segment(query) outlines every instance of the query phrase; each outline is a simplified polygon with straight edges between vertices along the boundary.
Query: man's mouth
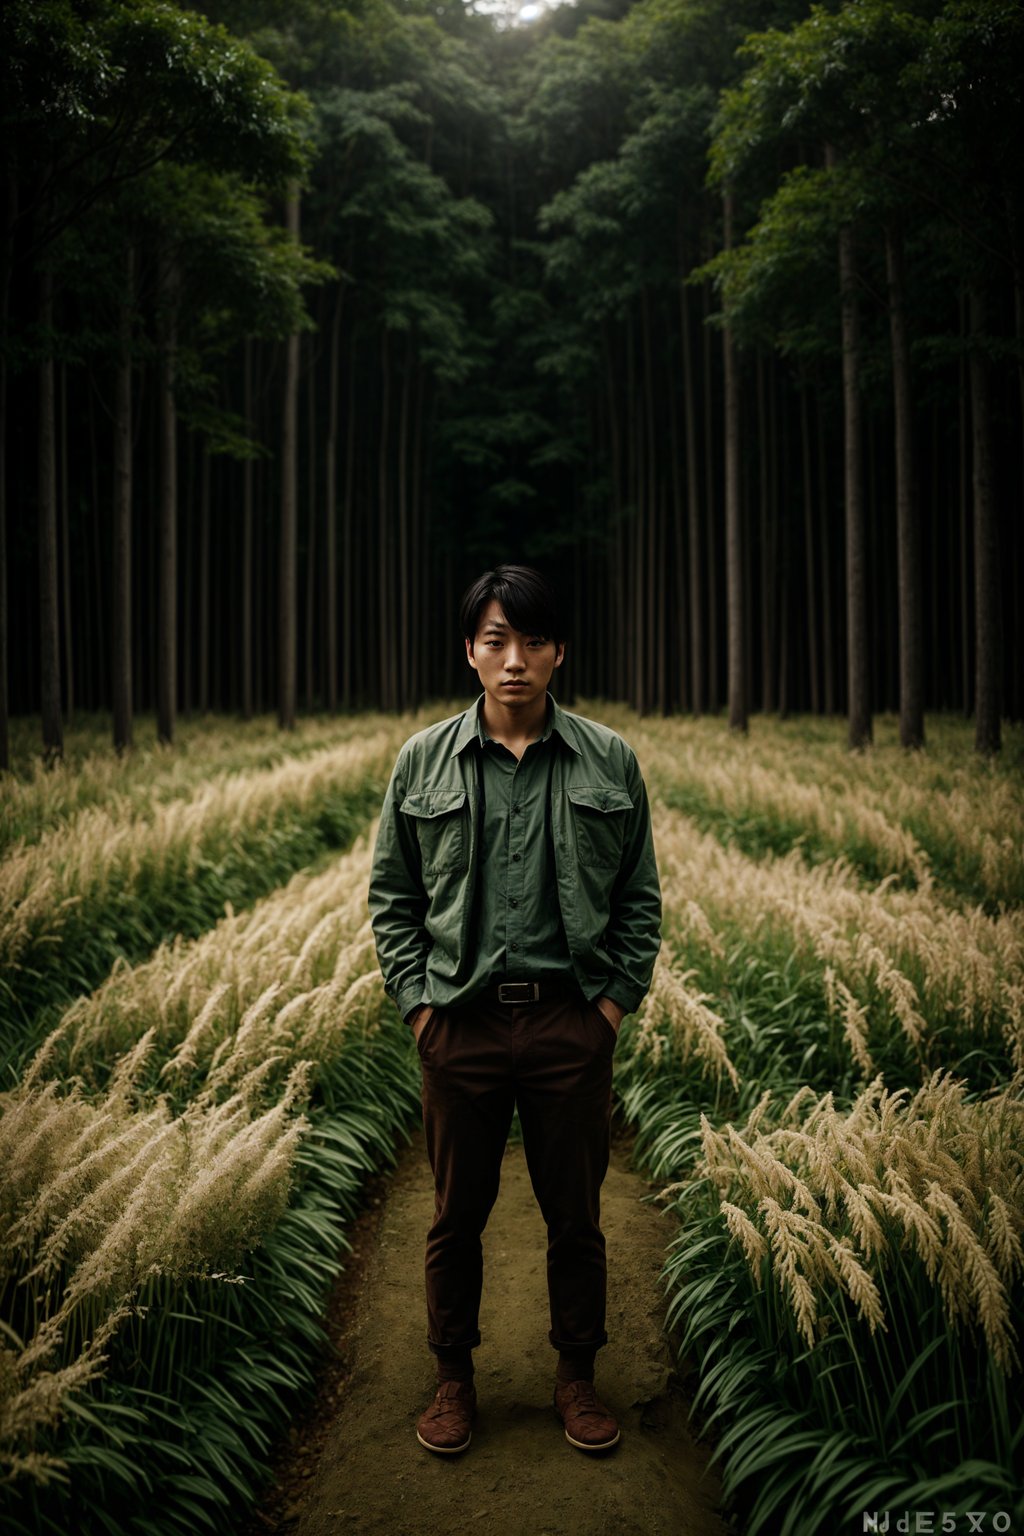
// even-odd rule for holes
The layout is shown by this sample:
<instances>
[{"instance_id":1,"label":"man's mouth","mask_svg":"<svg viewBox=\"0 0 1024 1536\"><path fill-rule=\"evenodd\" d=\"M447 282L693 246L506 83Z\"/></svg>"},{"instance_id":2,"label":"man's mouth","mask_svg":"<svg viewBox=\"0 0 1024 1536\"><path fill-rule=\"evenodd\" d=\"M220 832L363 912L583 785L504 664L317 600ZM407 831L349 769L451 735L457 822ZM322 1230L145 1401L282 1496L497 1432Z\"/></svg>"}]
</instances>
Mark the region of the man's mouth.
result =
<instances>
[{"instance_id":1,"label":"man's mouth","mask_svg":"<svg viewBox=\"0 0 1024 1536\"><path fill-rule=\"evenodd\" d=\"M502 684L503 687L515 689L524 687L526 686L525 682L519 681L510 681Z\"/></svg>"}]
</instances>

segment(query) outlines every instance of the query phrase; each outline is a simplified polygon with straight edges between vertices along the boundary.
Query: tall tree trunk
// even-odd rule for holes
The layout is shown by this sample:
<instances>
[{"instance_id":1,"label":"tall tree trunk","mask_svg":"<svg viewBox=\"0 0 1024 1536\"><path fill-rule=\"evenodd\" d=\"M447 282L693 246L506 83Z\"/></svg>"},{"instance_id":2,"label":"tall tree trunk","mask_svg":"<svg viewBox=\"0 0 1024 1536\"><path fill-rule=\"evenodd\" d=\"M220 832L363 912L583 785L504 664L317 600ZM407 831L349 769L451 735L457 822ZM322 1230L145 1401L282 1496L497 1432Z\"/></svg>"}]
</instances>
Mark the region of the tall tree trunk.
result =
<instances>
[{"instance_id":1,"label":"tall tree trunk","mask_svg":"<svg viewBox=\"0 0 1024 1536\"><path fill-rule=\"evenodd\" d=\"M650 323L649 292L645 285L641 294L643 341L644 391L646 427L645 442L639 447L645 466L645 499L640 505L642 543L639 547L642 556L646 554L645 571L640 584L641 608L644 620L645 661L642 677L646 709L656 704L656 604L654 586L657 534L660 501L655 440L655 408L653 382L653 347Z\"/></svg>"},{"instance_id":2,"label":"tall tree trunk","mask_svg":"<svg viewBox=\"0 0 1024 1536\"><path fill-rule=\"evenodd\" d=\"M717 713L720 704L719 677L717 540L718 490L714 464L714 432L715 410L713 397L712 336L708 321L711 310L710 286L706 281L702 287L703 309L703 386L702 395L704 430L704 483L706 587L707 597L706 610L707 706L711 713Z\"/></svg>"},{"instance_id":3,"label":"tall tree trunk","mask_svg":"<svg viewBox=\"0 0 1024 1536\"><path fill-rule=\"evenodd\" d=\"M61 530L60 544L61 552L60 568L61 578L62 628L64 644L64 682L66 715L70 719L75 707L71 583L71 557L69 515L68 431L67 408L67 363L62 359L59 370L59 499ZM94 522L98 515L98 508L94 506L92 515Z\"/></svg>"},{"instance_id":4,"label":"tall tree trunk","mask_svg":"<svg viewBox=\"0 0 1024 1536\"><path fill-rule=\"evenodd\" d=\"M351 708L353 702L354 662L355 617L353 612L355 583L354 578L354 531L356 388L356 373L357 353L354 336L349 355L346 425L345 474L342 538L342 699L344 708ZM365 591L361 600L365 602Z\"/></svg>"},{"instance_id":5,"label":"tall tree trunk","mask_svg":"<svg viewBox=\"0 0 1024 1536\"><path fill-rule=\"evenodd\" d=\"M919 515L917 505L912 437L912 401L909 339L907 325L902 234L892 223L886 229L886 249L895 418L900 664L900 742L908 750L924 746L922 619Z\"/></svg>"},{"instance_id":6,"label":"tall tree trunk","mask_svg":"<svg viewBox=\"0 0 1024 1536\"><path fill-rule=\"evenodd\" d=\"M163 253L160 259L161 342L159 372L159 452L160 474L159 505L158 604L159 626L157 646L157 729L159 741L173 743L177 702L177 430L175 394L179 285L177 266L173 257Z\"/></svg>"},{"instance_id":7,"label":"tall tree trunk","mask_svg":"<svg viewBox=\"0 0 1024 1536\"><path fill-rule=\"evenodd\" d=\"M408 333L401 385L398 442L398 608L399 682L398 703L403 710L410 709L410 652L411 646L408 487L408 462L410 423L410 407L414 353L414 334L411 326Z\"/></svg>"},{"instance_id":8,"label":"tall tree trunk","mask_svg":"<svg viewBox=\"0 0 1024 1536\"><path fill-rule=\"evenodd\" d=\"M767 418L765 354L759 347L756 359L756 392L759 481L758 492L758 520L760 553L761 709L767 711L771 688L771 673L770 624L769 620L773 574L768 554L770 511L769 427ZM750 682L753 687L753 665L750 669ZM753 631L752 619L749 630Z\"/></svg>"},{"instance_id":9,"label":"tall tree trunk","mask_svg":"<svg viewBox=\"0 0 1024 1536\"><path fill-rule=\"evenodd\" d=\"M381 416L377 466L378 512L378 654L380 665L380 689L378 707L385 710L393 709L395 702L391 684L394 655L394 638L389 600L392 550L389 497L390 408L390 367L387 329L382 327L380 334Z\"/></svg>"},{"instance_id":10,"label":"tall tree trunk","mask_svg":"<svg viewBox=\"0 0 1024 1536\"><path fill-rule=\"evenodd\" d=\"M196 463L202 452L195 433L189 433L186 439L183 455L186 473L178 555L183 574L179 615L181 638L179 661L179 713L189 718L193 711L193 679L196 669L193 664L194 601L192 575L197 563L195 549L199 519L195 513L197 476Z\"/></svg>"},{"instance_id":11,"label":"tall tree trunk","mask_svg":"<svg viewBox=\"0 0 1024 1536\"><path fill-rule=\"evenodd\" d=\"M307 405L307 481L308 532L306 562L305 631L305 695L307 712L313 713L315 687L314 650L316 598L316 564L318 557L316 532L317 518L316 453L316 413L315 390L316 356L311 335L308 348Z\"/></svg>"},{"instance_id":12,"label":"tall tree trunk","mask_svg":"<svg viewBox=\"0 0 1024 1536\"><path fill-rule=\"evenodd\" d=\"M283 392L281 493L279 562L278 707L279 726L287 730L294 729L296 720L297 642L296 584L297 574L297 424L299 353L299 336L296 332L285 341L285 371ZM299 242L299 192L297 183L291 182L288 191L286 205L286 221L289 238L297 246Z\"/></svg>"},{"instance_id":13,"label":"tall tree trunk","mask_svg":"<svg viewBox=\"0 0 1024 1536\"><path fill-rule=\"evenodd\" d=\"M778 710L781 719L787 718L789 711L789 647L791 630L789 596L790 566L789 510L792 497L792 458L787 394L783 392L780 414L781 420L781 459L778 533L780 570L781 574L779 608Z\"/></svg>"},{"instance_id":14,"label":"tall tree trunk","mask_svg":"<svg viewBox=\"0 0 1024 1536\"><path fill-rule=\"evenodd\" d=\"M676 388L675 372L670 355L666 360L666 393L668 401L668 411L672 484L671 501L672 581L670 610L674 616L672 626L674 666L671 670L674 708L686 712L689 707L689 674L688 633L686 620L687 588L684 551L686 536L683 472L679 438L680 414ZM659 646L666 642L667 637L663 636Z\"/></svg>"},{"instance_id":15,"label":"tall tree trunk","mask_svg":"<svg viewBox=\"0 0 1024 1536\"><path fill-rule=\"evenodd\" d=\"M855 249L852 226L842 225L838 239L842 340L842 375L844 439L844 476L848 721L847 736L849 750L859 750L871 743L873 730L870 700L870 668L867 614L867 558L863 476L862 416L859 380L860 370L860 326Z\"/></svg>"},{"instance_id":16,"label":"tall tree trunk","mask_svg":"<svg viewBox=\"0 0 1024 1536\"><path fill-rule=\"evenodd\" d=\"M727 324L723 331L724 399L726 549L727 569L729 727L735 731L747 731L747 692L744 671L743 548L741 524L740 469L740 377L731 327ZM732 249L733 193L728 189L724 196L724 221L725 249Z\"/></svg>"},{"instance_id":17,"label":"tall tree trunk","mask_svg":"<svg viewBox=\"0 0 1024 1536\"><path fill-rule=\"evenodd\" d=\"M344 280L339 280L331 327L328 372L328 409L325 451L325 638L325 684L327 709L334 713L338 706L337 515L337 445L339 410L339 359L344 290Z\"/></svg>"},{"instance_id":18,"label":"tall tree trunk","mask_svg":"<svg viewBox=\"0 0 1024 1536\"><path fill-rule=\"evenodd\" d=\"M1012 569L1020 570L1021 528L1021 508L1024 503L1024 238L1022 234L1022 213L1018 173L1011 157L1005 192L1008 210L1007 222L1010 231L1013 277L1014 309L1014 337L1016 348L1018 397L1017 401L1018 421L1016 432L1020 458L1017 494L1017 515L1009 526L1011 546L1005 550L1004 557ZM1005 615L1004 636L1010 647L1010 654L1021 655L1021 583L1017 580L1012 587L1013 612L1011 628L1010 615ZM1021 691L1020 668L1016 667L1010 673L1010 696L1005 700L1013 719L1021 719Z\"/></svg>"},{"instance_id":19,"label":"tall tree trunk","mask_svg":"<svg viewBox=\"0 0 1024 1536\"><path fill-rule=\"evenodd\" d=\"M253 609L254 557L254 460L249 454L243 464L243 518L240 581L241 634L240 639L241 683L241 707L243 719L252 719L254 708ZM253 342L248 336L244 344L243 373L243 409L247 437L255 438L255 424L253 418Z\"/></svg>"},{"instance_id":20,"label":"tall tree trunk","mask_svg":"<svg viewBox=\"0 0 1024 1536\"><path fill-rule=\"evenodd\" d=\"M112 599L111 681L114 747L119 753L131 749L133 738L131 614L132 582L132 438L132 329L135 282L135 250L129 243L125 249L118 315L118 357L115 381L113 462Z\"/></svg>"},{"instance_id":21,"label":"tall tree trunk","mask_svg":"<svg viewBox=\"0 0 1024 1536\"><path fill-rule=\"evenodd\" d=\"M232 697L230 678L230 649L221 607L212 596L207 602L209 662L208 703L211 710L219 712L226 708L228 699ZM223 556L225 540L226 518L212 516L208 508L219 504L217 480L227 466L206 454L208 476L206 489L208 509L206 520L209 531L208 583L211 596L223 589L223 574L226 563Z\"/></svg>"},{"instance_id":22,"label":"tall tree trunk","mask_svg":"<svg viewBox=\"0 0 1024 1536\"><path fill-rule=\"evenodd\" d=\"M704 681L706 670L700 554L699 524L700 520L699 476L696 429L696 393L694 377L692 328L688 290L681 283L680 290L684 394L686 472L687 480L687 532L688 550L691 699L694 714L703 714L705 706Z\"/></svg>"},{"instance_id":23,"label":"tall tree trunk","mask_svg":"<svg viewBox=\"0 0 1024 1536\"><path fill-rule=\"evenodd\" d=\"M50 762L64 754L61 709L57 556L57 511L53 333L53 281L51 272L45 268L39 274L39 321L43 351L38 370L38 505L39 539L41 706L44 757Z\"/></svg>"},{"instance_id":24,"label":"tall tree trunk","mask_svg":"<svg viewBox=\"0 0 1024 1536\"><path fill-rule=\"evenodd\" d=\"M10 768L9 728L9 664L8 660L9 630L7 561L7 412L8 378L6 350L0 346L0 772ZM8 168L6 180L6 225L0 249L0 334L7 335L10 307L10 289L13 264L14 225L17 214L18 184L12 168Z\"/></svg>"},{"instance_id":25,"label":"tall tree trunk","mask_svg":"<svg viewBox=\"0 0 1024 1536\"><path fill-rule=\"evenodd\" d=\"M767 464L766 529L764 552L766 571L764 586L764 616L762 674L763 708L766 713L775 712L777 689L776 655L779 624L778 593L777 589L779 532L779 444L777 371L770 355L767 374L767 435L768 441Z\"/></svg>"},{"instance_id":26,"label":"tall tree trunk","mask_svg":"<svg viewBox=\"0 0 1024 1536\"><path fill-rule=\"evenodd\" d=\"M199 530L199 579L198 604L199 608L198 645L198 708L201 716L206 715L211 707L211 607L210 601L211 579L211 458L204 444L200 451Z\"/></svg>"},{"instance_id":27,"label":"tall tree trunk","mask_svg":"<svg viewBox=\"0 0 1024 1536\"><path fill-rule=\"evenodd\" d=\"M833 629L830 526L826 437L821 388L815 390L819 521L821 532L821 561L820 566L822 661L823 691L825 713L831 716L835 713L834 635Z\"/></svg>"},{"instance_id":28,"label":"tall tree trunk","mask_svg":"<svg viewBox=\"0 0 1024 1536\"><path fill-rule=\"evenodd\" d=\"M970 318L971 338L970 371L972 428L975 579L975 749L982 755L996 754L1001 748L1000 649L999 596L1000 592L997 523L993 491L991 402L986 330L987 314L986 296L979 283L970 292Z\"/></svg>"},{"instance_id":29,"label":"tall tree trunk","mask_svg":"<svg viewBox=\"0 0 1024 1536\"><path fill-rule=\"evenodd\" d=\"M805 560L805 606L807 633L807 653L811 712L819 715L821 707L819 676L819 659L814 550L814 522L807 378L801 373L800 386L800 422Z\"/></svg>"},{"instance_id":30,"label":"tall tree trunk","mask_svg":"<svg viewBox=\"0 0 1024 1536\"><path fill-rule=\"evenodd\" d=\"M961 708L964 718L969 718L972 712L970 596L970 471L967 364L966 360L968 328L966 292L961 287L960 300L960 339L964 343L959 362L958 397L959 477L958 481L959 565L959 599L961 647L960 654Z\"/></svg>"},{"instance_id":31,"label":"tall tree trunk","mask_svg":"<svg viewBox=\"0 0 1024 1536\"><path fill-rule=\"evenodd\" d=\"M425 551L429 550L429 536L424 524L425 498L422 491L426 467L423 461L423 430L425 369L417 362L413 428L411 518L412 535L410 555L413 578L411 585L412 683L412 705L419 708L425 696L424 662L426 650L422 621L424 591L433 589L423 565Z\"/></svg>"},{"instance_id":32,"label":"tall tree trunk","mask_svg":"<svg viewBox=\"0 0 1024 1536\"><path fill-rule=\"evenodd\" d=\"M606 323L603 329L608 435L611 464L611 491L610 500L611 534L606 555L610 592L609 612L613 631L623 635L625 620L623 594L622 536L623 478L622 420L616 396L615 383L616 371L612 344ZM624 646L618 644L614 649L611 668L605 687L612 698L621 699L626 696L623 655Z\"/></svg>"}]
</instances>

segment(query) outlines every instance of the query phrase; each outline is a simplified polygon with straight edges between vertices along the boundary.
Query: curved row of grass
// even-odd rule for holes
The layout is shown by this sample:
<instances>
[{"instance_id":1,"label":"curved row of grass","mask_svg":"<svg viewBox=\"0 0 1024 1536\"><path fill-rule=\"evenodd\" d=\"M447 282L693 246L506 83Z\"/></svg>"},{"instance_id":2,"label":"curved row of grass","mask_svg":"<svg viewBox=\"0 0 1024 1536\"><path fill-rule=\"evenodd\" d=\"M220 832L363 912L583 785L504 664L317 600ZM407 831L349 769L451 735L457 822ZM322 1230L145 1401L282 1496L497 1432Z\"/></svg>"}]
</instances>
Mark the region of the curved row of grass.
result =
<instances>
[{"instance_id":1,"label":"curved row of grass","mask_svg":"<svg viewBox=\"0 0 1024 1536\"><path fill-rule=\"evenodd\" d=\"M664 805L681 811L721 840L756 858L797 848L810 863L845 857L868 882L891 878L910 887L932 885L957 904L980 904L989 913L1024 902L1024 796L1021 792L1024 734L1011 728L1001 760L982 760L972 753L969 724L953 717L930 717L928 750L910 755L899 748L894 721L884 717L877 722L876 745L856 755L845 750L842 721L781 722L755 717L748 739L726 740L720 720L636 718L619 709L602 711L636 746L652 791Z\"/></svg>"},{"instance_id":2,"label":"curved row of grass","mask_svg":"<svg viewBox=\"0 0 1024 1536\"><path fill-rule=\"evenodd\" d=\"M635 1155L679 1221L663 1271L682 1369L693 1385L698 1422L715 1441L730 1510L746 1536L822 1536L862 1529L863 1515L921 1509L1024 1521L1020 1468L1024 1447L1024 1392L1020 1356L1024 1313L1024 910L1002 902L987 914L931 879L866 885L864 860L806 858L806 848L757 846L757 859L675 811L656 807L656 840L665 896L665 943L654 984L637 1017L624 1026L616 1056L616 1094L636 1134ZM719 741L723 777L740 773L731 743Z\"/></svg>"},{"instance_id":3,"label":"curved row of grass","mask_svg":"<svg viewBox=\"0 0 1024 1536\"><path fill-rule=\"evenodd\" d=\"M147 715L137 720L134 748L121 756L111 751L107 717L81 716L66 727L63 759L50 765L38 753L39 721L20 717L11 724L11 770L0 777L0 853L10 851L16 843L32 843L89 808L104 807L118 819L149 816L158 805L187 798L214 779L275 768L289 761L395 729L395 716L375 713L302 717L293 731L283 732L270 716L228 720L222 715L180 719L173 747L157 741L155 720ZM458 706L404 716L404 729L408 733Z\"/></svg>"},{"instance_id":4,"label":"curved row of grass","mask_svg":"<svg viewBox=\"0 0 1024 1536\"><path fill-rule=\"evenodd\" d=\"M869 887L865 863L723 845L676 811L657 809L656 836L666 898L665 947L652 993L616 1048L616 1090L646 1169L666 1181L679 1228L665 1264L671 1314L698 1379L698 1406L717 1442L731 1504L748 1536L822 1536L850 1524L856 1507L1007 1509L1024 1411L1011 1329L1022 1317L1020 1242L1024 1227L1020 1124L1024 930L1019 909L971 910L936 877ZM4 1103L0 1220L8 1268L0 1313L14 1328L0 1371L0 1434L17 1477L0 1511L28 1531L84 1528L150 1536L229 1524L261 1482L267 1433L285 1421L319 1338L315 1319L365 1170L381 1164L417 1109L418 1071L411 1040L382 996L364 911L368 843L318 873L308 870L252 910L229 916L194 941L174 940L68 1008ZM799 772L827 783L832 741L810 729ZM790 729L766 753L776 777L793 742ZM70 1487L46 1483L48 1457L65 1461ZM715 726L719 761L748 752ZM622 722L644 757L643 726ZM677 722L681 755L692 722ZM932 1079L937 1067L965 1080Z\"/></svg>"},{"instance_id":5,"label":"curved row of grass","mask_svg":"<svg viewBox=\"0 0 1024 1536\"><path fill-rule=\"evenodd\" d=\"M262 770L214 777L186 798L148 804L134 814L120 814L117 807L93 806L44 834L37 843L15 847L0 864L0 1062L11 1070L34 1048L58 1006L97 985L118 960L134 963L170 935L194 936L204 931L226 908L247 906L328 849L344 848L378 809L395 753L409 722L391 722L388 729Z\"/></svg>"},{"instance_id":6,"label":"curved row of grass","mask_svg":"<svg viewBox=\"0 0 1024 1536\"><path fill-rule=\"evenodd\" d=\"M318 874L304 872L250 912L228 917L194 943L169 943L138 969L119 968L97 995L73 1005L4 1102L0 1125L0 1312L6 1327L0 1363L0 1449L10 1480L0 1491L1 1523L23 1535L85 1529L125 1536L175 1536L234 1523L266 1479L269 1438L285 1426L324 1342L319 1320L366 1174L387 1165L419 1109L418 1069L412 1040L381 992L364 904L370 845L365 839Z\"/></svg>"}]
</instances>

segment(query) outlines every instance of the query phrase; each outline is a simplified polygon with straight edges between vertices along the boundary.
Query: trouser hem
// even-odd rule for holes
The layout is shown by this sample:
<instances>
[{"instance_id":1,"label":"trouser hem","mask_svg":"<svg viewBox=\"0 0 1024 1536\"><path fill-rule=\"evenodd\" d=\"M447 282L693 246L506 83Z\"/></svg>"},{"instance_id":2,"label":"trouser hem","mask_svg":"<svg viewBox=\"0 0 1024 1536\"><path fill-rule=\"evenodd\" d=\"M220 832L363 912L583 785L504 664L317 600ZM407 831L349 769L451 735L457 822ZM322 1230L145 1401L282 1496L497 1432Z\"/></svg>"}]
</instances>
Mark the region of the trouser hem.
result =
<instances>
[{"instance_id":1,"label":"trouser hem","mask_svg":"<svg viewBox=\"0 0 1024 1536\"><path fill-rule=\"evenodd\" d=\"M475 1336L459 1343L437 1343L427 1338L428 1349L434 1354L442 1358L459 1354L479 1346L481 1342L481 1336L478 1331Z\"/></svg>"},{"instance_id":2,"label":"trouser hem","mask_svg":"<svg viewBox=\"0 0 1024 1536\"><path fill-rule=\"evenodd\" d=\"M569 1355L593 1352L607 1344L609 1336L605 1333L596 1339L583 1341L577 1340L567 1341L556 1338L552 1332L548 1332L549 1341L553 1347L561 1353Z\"/></svg>"}]
</instances>

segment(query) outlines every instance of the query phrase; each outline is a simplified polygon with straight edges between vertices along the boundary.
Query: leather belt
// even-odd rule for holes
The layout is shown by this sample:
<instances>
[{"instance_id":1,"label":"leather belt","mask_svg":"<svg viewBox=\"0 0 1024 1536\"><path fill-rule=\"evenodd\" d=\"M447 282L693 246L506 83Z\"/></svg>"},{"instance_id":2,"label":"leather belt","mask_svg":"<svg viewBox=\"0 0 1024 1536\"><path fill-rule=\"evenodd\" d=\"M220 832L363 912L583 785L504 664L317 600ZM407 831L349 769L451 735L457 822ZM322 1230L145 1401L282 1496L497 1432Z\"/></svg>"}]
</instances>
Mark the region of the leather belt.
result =
<instances>
[{"instance_id":1,"label":"leather belt","mask_svg":"<svg viewBox=\"0 0 1024 1536\"><path fill-rule=\"evenodd\" d=\"M485 1000L506 1005L526 1005L582 995L578 984L564 979L538 980L497 982L480 993Z\"/></svg>"}]
</instances>

